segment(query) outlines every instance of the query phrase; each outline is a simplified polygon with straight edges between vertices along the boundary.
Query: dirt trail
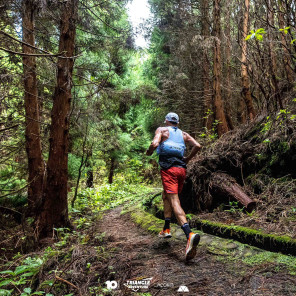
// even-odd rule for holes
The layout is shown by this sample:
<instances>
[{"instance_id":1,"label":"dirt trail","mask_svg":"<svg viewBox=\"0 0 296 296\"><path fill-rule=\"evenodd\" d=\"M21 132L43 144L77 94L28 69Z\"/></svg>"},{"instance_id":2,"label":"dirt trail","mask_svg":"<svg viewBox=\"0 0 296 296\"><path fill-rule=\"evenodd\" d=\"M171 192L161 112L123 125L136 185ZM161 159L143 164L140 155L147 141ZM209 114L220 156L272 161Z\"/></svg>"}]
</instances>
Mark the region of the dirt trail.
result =
<instances>
[{"instance_id":1,"label":"dirt trail","mask_svg":"<svg viewBox=\"0 0 296 296\"><path fill-rule=\"evenodd\" d=\"M103 243L106 250L113 252L107 268L101 278L103 280L114 280L118 282L118 289L112 291L109 295L141 295L140 292L148 292L152 295L205 295L209 296L226 295L296 295L296 280L294 276L288 274L283 271L275 270L274 265L268 263L254 267L250 267L234 262L223 262L214 250L210 251L203 245L199 246L196 258L187 264L184 260L185 241L172 239L168 240L158 238L150 234L131 221L129 214L120 215L122 208L117 208L106 213L96 228L98 232L106 232ZM137 278L152 278L151 283L148 289L142 289L135 293L123 285L128 280ZM177 291L181 285L185 285L190 292L182 293Z\"/></svg>"}]
</instances>

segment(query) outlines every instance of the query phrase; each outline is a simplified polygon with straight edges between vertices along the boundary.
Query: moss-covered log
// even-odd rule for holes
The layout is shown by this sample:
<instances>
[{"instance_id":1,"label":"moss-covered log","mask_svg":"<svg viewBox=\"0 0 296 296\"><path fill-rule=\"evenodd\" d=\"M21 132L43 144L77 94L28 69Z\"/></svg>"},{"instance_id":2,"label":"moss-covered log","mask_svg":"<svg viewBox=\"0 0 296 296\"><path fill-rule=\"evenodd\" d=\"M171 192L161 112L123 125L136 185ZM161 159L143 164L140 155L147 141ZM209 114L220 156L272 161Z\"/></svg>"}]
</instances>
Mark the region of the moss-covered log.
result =
<instances>
[{"instance_id":1,"label":"moss-covered log","mask_svg":"<svg viewBox=\"0 0 296 296\"><path fill-rule=\"evenodd\" d=\"M296 240L288 236L282 236L273 234L269 234L262 231L250 228L237 225L229 225L221 223L215 221L203 220L199 219L197 216L193 216L189 221L190 227L203 231L205 233L211 234L225 238L233 239L246 244L261 248L262 249L270 251L279 252L290 255L296 255ZM163 209L158 203L154 203L152 209L153 215L159 218L163 218ZM151 218L151 213L147 213Z\"/></svg>"},{"instance_id":2,"label":"moss-covered log","mask_svg":"<svg viewBox=\"0 0 296 296\"><path fill-rule=\"evenodd\" d=\"M296 255L296 240L288 236L281 236L272 234L268 234L261 231L245 227L232 225L228 225L216 222L205 220L201 220L197 218L190 219L190 226L194 228L199 229L206 233L220 236L225 238L229 238L270 251L280 252L284 254Z\"/></svg>"}]
</instances>

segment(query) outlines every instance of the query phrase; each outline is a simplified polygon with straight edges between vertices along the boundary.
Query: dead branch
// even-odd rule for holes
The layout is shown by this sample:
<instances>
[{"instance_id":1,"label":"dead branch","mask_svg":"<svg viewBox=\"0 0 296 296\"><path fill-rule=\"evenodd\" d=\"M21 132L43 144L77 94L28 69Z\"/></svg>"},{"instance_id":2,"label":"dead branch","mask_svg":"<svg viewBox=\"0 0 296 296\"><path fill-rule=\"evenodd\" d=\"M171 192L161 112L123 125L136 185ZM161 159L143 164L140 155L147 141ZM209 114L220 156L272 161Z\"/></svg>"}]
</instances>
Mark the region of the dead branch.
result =
<instances>
[{"instance_id":1,"label":"dead branch","mask_svg":"<svg viewBox=\"0 0 296 296\"><path fill-rule=\"evenodd\" d=\"M17 124L6 128L0 129L0 132L3 132L7 130L12 129L19 126L19 124Z\"/></svg>"},{"instance_id":2,"label":"dead branch","mask_svg":"<svg viewBox=\"0 0 296 296\"><path fill-rule=\"evenodd\" d=\"M19 52L17 52L1 47L0 46L0 50L2 50L11 54L19 55L21 56L25 56L46 57L56 57L64 59L73 59L78 57L82 55L82 54L74 56L69 57L65 56L62 55L66 53L64 52L63 52L55 54L31 54Z\"/></svg>"},{"instance_id":3,"label":"dead branch","mask_svg":"<svg viewBox=\"0 0 296 296\"><path fill-rule=\"evenodd\" d=\"M64 53L52 54L29 54L20 52L16 52L2 47L0 47L0 50L2 50L9 53L22 56L27 56L44 57L58 57Z\"/></svg>"},{"instance_id":4,"label":"dead branch","mask_svg":"<svg viewBox=\"0 0 296 296\"><path fill-rule=\"evenodd\" d=\"M4 35L17 42L32 48L51 55L51 53L47 51L40 48L36 47L32 45L17 39L17 38L14 37L7 33L2 30L0 30L0 33Z\"/></svg>"},{"instance_id":5,"label":"dead branch","mask_svg":"<svg viewBox=\"0 0 296 296\"><path fill-rule=\"evenodd\" d=\"M65 283L73 287L78 290L80 296L81 295L82 295L79 288L70 282L56 275L55 276L56 279Z\"/></svg>"}]
</instances>

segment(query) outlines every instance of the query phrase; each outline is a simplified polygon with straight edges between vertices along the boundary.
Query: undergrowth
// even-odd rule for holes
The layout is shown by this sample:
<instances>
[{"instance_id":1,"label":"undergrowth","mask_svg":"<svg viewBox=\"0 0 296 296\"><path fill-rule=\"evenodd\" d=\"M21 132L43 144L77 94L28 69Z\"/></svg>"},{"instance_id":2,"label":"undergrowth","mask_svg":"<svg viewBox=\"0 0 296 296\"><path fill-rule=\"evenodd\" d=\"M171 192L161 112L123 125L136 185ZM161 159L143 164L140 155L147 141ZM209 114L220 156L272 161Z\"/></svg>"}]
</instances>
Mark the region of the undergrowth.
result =
<instances>
[{"instance_id":1,"label":"undergrowth","mask_svg":"<svg viewBox=\"0 0 296 296\"><path fill-rule=\"evenodd\" d=\"M96 230L96 224L107 211L122 204L127 204L130 206L140 201L151 192L153 193L155 189L139 184L128 184L122 179L118 179L112 184L105 184L97 188L93 188L81 189L78 194L75 205L72 209L69 202L69 215L73 228L56 228L54 237L47 242L45 246L38 251L25 254L18 252L9 259L4 256L1 260L0 271L0 296L21 295L21 296L42 295L48 296L59 295L67 296L79 294L82 295L111 295L109 290L106 289L105 283L101 281L101 276L99 272L103 264L107 264L108 260L112 254L112 250L106 250L104 246L104 239L105 233L98 233ZM72 281L79 282L83 277L86 283L81 286L73 284ZM1 251L5 254L4 246Z\"/></svg>"}]
</instances>

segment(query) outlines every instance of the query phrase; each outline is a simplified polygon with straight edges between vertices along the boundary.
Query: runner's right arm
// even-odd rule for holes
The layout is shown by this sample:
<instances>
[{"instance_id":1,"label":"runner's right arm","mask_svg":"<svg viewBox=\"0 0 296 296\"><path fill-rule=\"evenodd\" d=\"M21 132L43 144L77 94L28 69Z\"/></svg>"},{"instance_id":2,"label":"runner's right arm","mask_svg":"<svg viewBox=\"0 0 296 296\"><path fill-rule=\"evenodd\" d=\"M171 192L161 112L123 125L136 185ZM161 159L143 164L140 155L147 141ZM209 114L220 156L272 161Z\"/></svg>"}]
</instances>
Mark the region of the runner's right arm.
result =
<instances>
[{"instance_id":1,"label":"runner's right arm","mask_svg":"<svg viewBox=\"0 0 296 296\"><path fill-rule=\"evenodd\" d=\"M146 152L146 155L151 156L156 148L158 147L161 141L162 137L162 128L160 127L156 130L154 138Z\"/></svg>"}]
</instances>

